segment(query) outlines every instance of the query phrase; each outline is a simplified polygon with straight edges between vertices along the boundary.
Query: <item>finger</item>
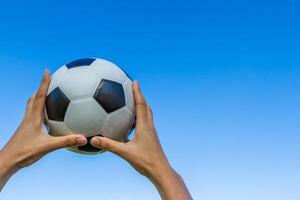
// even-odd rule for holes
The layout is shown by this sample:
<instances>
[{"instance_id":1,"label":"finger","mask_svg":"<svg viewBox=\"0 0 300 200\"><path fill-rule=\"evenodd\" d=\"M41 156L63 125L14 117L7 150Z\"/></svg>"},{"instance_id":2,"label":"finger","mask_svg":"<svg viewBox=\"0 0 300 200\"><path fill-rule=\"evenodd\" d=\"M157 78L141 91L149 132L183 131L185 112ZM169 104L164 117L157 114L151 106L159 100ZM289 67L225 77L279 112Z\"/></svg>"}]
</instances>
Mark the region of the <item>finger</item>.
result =
<instances>
[{"instance_id":1,"label":"finger","mask_svg":"<svg viewBox=\"0 0 300 200\"><path fill-rule=\"evenodd\" d=\"M134 97L136 109L137 119L137 126L138 126L142 124L147 122L147 104L143 96L140 88L137 81L134 81L133 86L132 85Z\"/></svg>"},{"instance_id":2,"label":"finger","mask_svg":"<svg viewBox=\"0 0 300 200\"><path fill-rule=\"evenodd\" d=\"M25 116L28 116L31 112L34 100L35 96L35 94L33 95L28 99L25 113Z\"/></svg>"},{"instance_id":3,"label":"finger","mask_svg":"<svg viewBox=\"0 0 300 200\"><path fill-rule=\"evenodd\" d=\"M149 132L152 133L157 140L158 142L159 140L155 127L154 123L153 114L151 107L148 105L147 108L147 114L148 120L150 127L150 128L153 130Z\"/></svg>"},{"instance_id":4,"label":"finger","mask_svg":"<svg viewBox=\"0 0 300 200\"><path fill-rule=\"evenodd\" d=\"M62 136L54 137L51 136L51 138L48 147L48 151L51 151L62 148L76 146L81 146L87 144L87 138L81 135L75 135L75 134L73 135Z\"/></svg>"},{"instance_id":5,"label":"finger","mask_svg":"<svg viewBox=\"0 0 300 200\"><path fill-rule=\"evenodd\" d=\"M49 70L45 70L45 72L43 76L42 80L39 87L37 91L34 99L33 106L32 110L37 114L42 116L43 111L45 103L46 98L47 96L47 92L49 87L50 81L50 74Z\"/></svg>"},{"instance_id":6,"label":"finger","mask_svg":"<svg viewBox=\"0 0 300 200\"><path fill-rule=\"evenodd\" d=\"M153 113L151 108L148 104L147 107L147 118L149 123L152 128L154 128L154 124Z\"/></svg>"},{"instance_id":7,"label":"finger","mask_svg":"<svg viewBox=\"0 0 300 200\"><path fill-rule=\"evenodd\" d=\"M117 141L115 141L111 139L104 137L103 137L96 136L92 138L90 142L91 145L97 148L106 150L114 153L122 157L123 157L125 150L125 144Z\"/></svg>"}]
</instances>

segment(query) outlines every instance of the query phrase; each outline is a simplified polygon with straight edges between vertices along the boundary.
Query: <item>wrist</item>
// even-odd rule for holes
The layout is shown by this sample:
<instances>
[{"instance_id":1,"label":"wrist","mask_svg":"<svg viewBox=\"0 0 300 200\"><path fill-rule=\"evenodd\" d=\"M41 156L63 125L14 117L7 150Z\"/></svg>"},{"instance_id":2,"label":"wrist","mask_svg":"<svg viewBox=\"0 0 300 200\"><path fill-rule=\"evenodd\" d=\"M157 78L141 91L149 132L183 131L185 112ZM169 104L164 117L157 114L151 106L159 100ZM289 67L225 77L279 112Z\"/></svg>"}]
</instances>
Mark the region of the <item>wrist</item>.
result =
<instances>
[{"instance_id":1,"label":"wrist","mask_svg":"<svg viewBox=\"0 0 300 200\"><path fill-rule=\"evenodd\" d=\"M165 183L167 179L174 178L177 176L175 171L173 169L168 162L169 161L167 161L155 166L154 165L150 172L148 178L154 183L160 185Z\"/></svg>"},{"instance_id":2,"label":"wrist","mask_svg":"<svg viewBox=\"0 0 300 200\"><path fill-rule=\"evenodd\" d=\"M166 162L168 163L160 166L160 167L153 171L153 173L148 177L153 183L157 189L163 199L169 200L170 199L187 200L191 200L192 198L184 182L179 174L170 166L168 162Z\"/></svg>"}]
</instances>

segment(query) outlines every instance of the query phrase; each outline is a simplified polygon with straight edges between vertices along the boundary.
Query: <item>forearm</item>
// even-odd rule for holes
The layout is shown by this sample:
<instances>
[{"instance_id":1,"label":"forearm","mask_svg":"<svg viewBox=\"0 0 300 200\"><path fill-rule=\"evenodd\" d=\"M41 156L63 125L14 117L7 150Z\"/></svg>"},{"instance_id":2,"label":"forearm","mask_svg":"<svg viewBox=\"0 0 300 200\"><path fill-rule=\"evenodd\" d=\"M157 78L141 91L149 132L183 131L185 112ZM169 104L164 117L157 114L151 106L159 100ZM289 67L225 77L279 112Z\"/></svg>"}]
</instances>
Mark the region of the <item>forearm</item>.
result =
<instances>
[{"instance_id":1,"label":"forearm","mask_svg":"<svg viewBox=\"0 0 300 200\"><path fill-rule=\"evenodd\" d=\"M175 172L170 166L165 166L158 169L157 169L149 179L153 182L160 194L163 200L192 200L192 198L183 180L180 175Z\"/></svg>"},{"instance_id":2,"label":"forearm","mask_svg":"<svg viewBox=\"0 0 300 200\"><path fill-rule=\"evenodd\" d=\"M13 159L8 157L6 154L1 151L0 152L0 192L1 192L3 188L11 176L18 171L18 170L15 164Z\"/></svg>"}]
</instances>

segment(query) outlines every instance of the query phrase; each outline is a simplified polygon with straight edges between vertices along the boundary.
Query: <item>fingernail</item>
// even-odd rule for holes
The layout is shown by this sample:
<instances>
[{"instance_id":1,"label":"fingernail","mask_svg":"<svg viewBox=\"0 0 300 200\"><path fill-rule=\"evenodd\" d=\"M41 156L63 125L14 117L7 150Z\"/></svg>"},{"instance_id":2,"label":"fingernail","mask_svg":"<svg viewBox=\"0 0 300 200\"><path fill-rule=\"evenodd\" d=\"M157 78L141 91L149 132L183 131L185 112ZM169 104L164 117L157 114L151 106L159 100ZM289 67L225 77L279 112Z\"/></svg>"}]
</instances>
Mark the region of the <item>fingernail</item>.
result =
<instances>
[{"instance_id":1,"label":"fingernail","mask_svg":"<svg viewBox=\"0 0 300 200\"><path fill-rule=\"evenodd\" d=\"M84 137L78 137L76 140L77 144L81 145L79 144L85 144L86 140Z\"/></svg>"},{"instance_id":2,"label":"fingernail","mask_svg":"<svg viewBox=\"0 0 300 200\"><path fill-rule=\"evenodd\" d=\"M102 143L101 142L99 138L94 138L93 140L93 144L97 146L98 146Z\"/></svg>"}]
</instances>

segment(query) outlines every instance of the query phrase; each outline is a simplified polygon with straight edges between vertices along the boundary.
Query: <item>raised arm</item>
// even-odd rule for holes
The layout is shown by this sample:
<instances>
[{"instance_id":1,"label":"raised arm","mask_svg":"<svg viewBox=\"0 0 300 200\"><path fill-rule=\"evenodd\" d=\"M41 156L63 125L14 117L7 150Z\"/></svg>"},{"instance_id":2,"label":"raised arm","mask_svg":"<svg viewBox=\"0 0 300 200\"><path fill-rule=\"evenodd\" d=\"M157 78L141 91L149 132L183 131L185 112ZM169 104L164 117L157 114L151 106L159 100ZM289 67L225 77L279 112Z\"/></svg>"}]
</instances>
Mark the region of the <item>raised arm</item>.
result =
<instances>
[{"instance_id":1,"label":"raised arm","mask_svg":"<svg viewBox=\"0 0 300 200\"><path fill-rule=\"evenodd\" d=\"M50 74L48 70L46 70L38 90L28 101L25 115L19 127L9 141L0 152L0 192L5 184L13 174L22 168L32 164L48 153L56 149L70 146L83 145L87 143L86 137L79 135L73 135L58 137L53 137L49 135L43 130L42 126L44 115L44 107L50 80Z\"/></svg>"},{"instance_id":2,"label":"raised arm","mask_svg":"<svg viewBox=\"0 0 300 200\"><path fill-rule=\"evenodd\" d=\"M165 155L159 140L154 124L152 111L144 98L136 80L133 84L133 89L136 106L137 121L136 132L133 140L126 143L121 143L102 137L95 137L91 140L91 144L96 147L110 151L115 153L129 162L137 171L151 180L164 200L191 200L192 198L182 178L170 165Z\"/></svg>"}]
</instances>

